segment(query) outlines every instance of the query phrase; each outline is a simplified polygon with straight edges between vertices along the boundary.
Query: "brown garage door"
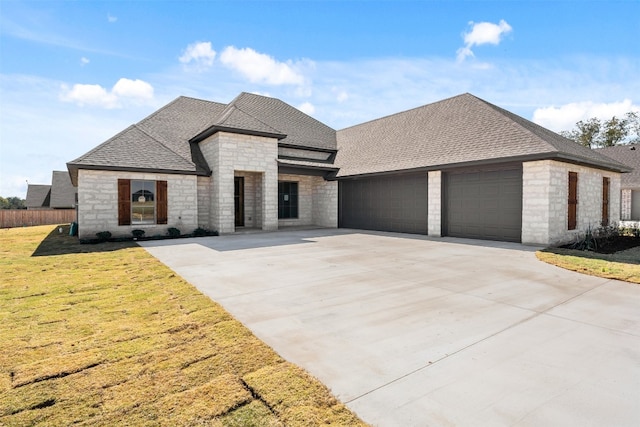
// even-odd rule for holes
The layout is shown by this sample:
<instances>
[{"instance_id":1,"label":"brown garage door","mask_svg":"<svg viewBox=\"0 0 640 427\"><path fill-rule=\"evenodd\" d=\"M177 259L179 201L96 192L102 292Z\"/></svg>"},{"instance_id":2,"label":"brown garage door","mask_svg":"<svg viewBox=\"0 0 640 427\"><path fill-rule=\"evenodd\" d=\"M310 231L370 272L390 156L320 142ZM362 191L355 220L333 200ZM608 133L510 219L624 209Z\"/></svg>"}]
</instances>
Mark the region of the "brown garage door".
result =
<instances>
[{"instance_id":1,"label":"brown garage door","mask_svg":"<svg viewBox=\"0 0 640 427\"><path fill-rule=\"evenodd\" d=\"M446 173L445 188L445 233L450 236L483 239L520 242L522 225L522 165L496 170L464 170Z\"/></svg>"},{"instance_id":2,"label":"brown garage door","mask_svg":"<svg viewBox=\"0 0 640 427\"><path fill-rule=\"evenodd\" d=\"M339 182L339 226L343 228L349 228L422 234L427 234L427 173L344 180Z\"/></svg>"}]
</instances>

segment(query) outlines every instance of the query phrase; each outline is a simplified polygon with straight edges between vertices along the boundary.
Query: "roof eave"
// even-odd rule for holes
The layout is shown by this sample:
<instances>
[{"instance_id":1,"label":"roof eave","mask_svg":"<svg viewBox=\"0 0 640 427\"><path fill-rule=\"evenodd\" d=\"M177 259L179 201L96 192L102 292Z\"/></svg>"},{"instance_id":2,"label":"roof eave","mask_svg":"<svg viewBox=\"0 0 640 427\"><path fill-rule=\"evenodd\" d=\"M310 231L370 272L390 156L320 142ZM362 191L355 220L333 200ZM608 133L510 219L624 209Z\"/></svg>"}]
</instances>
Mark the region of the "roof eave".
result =
<instances>
[{"instance_id":1,"label":"roof eave","mask_svg":"<svg viewBox=\"0 0 640 427\"><path fill-rule=\"evenodd\" d=\"M546 154L537 154L478 160L472 161L433 165L404 169L400 169L367 173L337 176L336 179L344 179L360 177L369 177L402 173L413 173L455 169L524 162L543 160L553 160L606 170L612 172L623 173L630 172L633 170L619 163L614 164L600 163L587 159L562 153L548 153Z\"/></svg>"},{"instance_id":2,"label":"roof eave","mask_svg":"<svg viewBox=\"0 0 640 427\"><path fill-rule=\"evenodd\" d=\"M274 138L280 140L284 139L286 135L279 133L274 133L247 129L243 129L214 125L203 131L189 140L189 142L198 143L211 136L219 132L226 132L247 135Z\"/></svg>"},{"instance_id":3,"label":"roof eave","mask_svg":"<svg viewBox=\"0 0 640 427\"><path fill-rule=\"evenodd\" d=\"M196 170L192 171L171 169L153 168L144 168L128 167L116 166L94 165L88 165L69 162L67 165L71 178L72 183L76 188L78 185L77 180L78 174L78 170L82 169L87 170L94 170L115 171L126 172L159 173L178 175L186 175L207 176L211 176L211 171L206 171Z\"/></svg>"}]
</instances>

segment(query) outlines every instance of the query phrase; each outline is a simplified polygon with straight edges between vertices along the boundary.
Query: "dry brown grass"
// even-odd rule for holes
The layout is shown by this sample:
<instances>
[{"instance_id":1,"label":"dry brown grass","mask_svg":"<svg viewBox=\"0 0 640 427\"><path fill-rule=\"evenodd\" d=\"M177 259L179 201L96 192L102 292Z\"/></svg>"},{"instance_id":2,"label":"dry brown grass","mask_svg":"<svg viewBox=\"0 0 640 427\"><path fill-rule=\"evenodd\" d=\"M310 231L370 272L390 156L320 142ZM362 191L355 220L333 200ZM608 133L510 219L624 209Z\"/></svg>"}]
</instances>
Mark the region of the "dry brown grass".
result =
<instances>
[{"instance_id":1,"label":"dry brown grass","mask_svg":"<svg viewBox=\"0 0 640 427\"><path fill-rule=\"evenodd\" d=\"M133 243L78 244L77 239L68 236L68 226L58 233L58 225L0 231L0 425L15 426L40 425L108 425L155 426L159 425L266 426L365 425L338 402L322 384L299 368L286 362L225 311Z\"/></svg>"},{"instance_id":2,"label":"dry brown grass","mask_svg":"<svg viewBox=\"0 0 640 427\"><path fill-rule=\"evenodd\" d=\"M542 261L570 270L594 276L636 283L640 284L640 247L634 248L612 254L601 254L593 252L575 250L559 248L549 248L542 251L537 251L536 256Z\"/></svg>"}]
</instances>

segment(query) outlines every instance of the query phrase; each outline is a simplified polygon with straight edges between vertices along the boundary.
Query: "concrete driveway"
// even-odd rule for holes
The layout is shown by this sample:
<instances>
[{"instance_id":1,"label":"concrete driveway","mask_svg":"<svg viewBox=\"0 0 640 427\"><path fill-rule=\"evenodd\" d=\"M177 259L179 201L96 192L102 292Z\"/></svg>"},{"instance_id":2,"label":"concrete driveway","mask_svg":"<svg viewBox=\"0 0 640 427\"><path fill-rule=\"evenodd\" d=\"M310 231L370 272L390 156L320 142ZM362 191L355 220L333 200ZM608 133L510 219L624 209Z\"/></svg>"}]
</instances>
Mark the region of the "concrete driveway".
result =
<instances>
[{"instance_id":1,"label":"concrete driveway","mask_svg":"<svg viewBox=\"0 0 640 427\"><path fill-rule=\"evenodd\" d=\"M278 232L140 243L152 254L212 299L218 302L284 358L308 370L365 421L377 426L640 426L640 286L573 273L536 261L534 248L513 244L448 238L432 239L426 237L339 229Z\"/></svg>"}]
</instances>

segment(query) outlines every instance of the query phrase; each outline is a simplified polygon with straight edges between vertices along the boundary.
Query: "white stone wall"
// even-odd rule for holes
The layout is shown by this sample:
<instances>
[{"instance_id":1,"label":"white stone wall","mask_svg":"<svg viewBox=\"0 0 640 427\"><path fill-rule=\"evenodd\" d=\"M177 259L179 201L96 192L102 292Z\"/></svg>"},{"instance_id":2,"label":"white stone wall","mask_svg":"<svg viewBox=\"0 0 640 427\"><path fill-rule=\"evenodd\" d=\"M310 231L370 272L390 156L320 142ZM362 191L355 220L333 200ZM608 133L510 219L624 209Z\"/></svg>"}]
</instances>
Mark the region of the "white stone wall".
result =
<instances>
[{"instance_id":1,"label":"white stone wall","mask_svg":"<svg viewBox=\"0 0 640 427\"><path fill-rule=\"evenodd\" d=\"M436 237L441 237L442 231L442 171L430 171L428 174L428 217L427 232L429 236Z\"/></svg>"},{"instance_id":2,"label":"white stone wall","mask_svg":"<svg viewBox=\"0 0 640 427\"><path fill-rule=\"evenodd\" d=\"M197 176L197 193L198 215L198 226L207 229L209 228L209 223L211 203L212 183L212 178L205 176Z\"/></svg>"},{"instance_id":3,"label":"white stone wall","mask_svg":"<svg viewBox=\"0 0 640 427\"><path fill-rule=\"evenodd\" d=\"M255 221L260 224L263 230L274 230L278 229L277 210L277 140L273 138L262 137L224 132L218 132L200 143L201 150L213 173L209 222L209 228L214 229L222 233L230 233L235 231L234 211L234 178L236 171L255 172L255 182L260 184L255 186L256 204L254 211L259 212L259 216Z\"/></svg>"},{"instance_id":4,"label":"white stone wall","mask_svg":"<svg viewBox=\"0 0 640 427\"><path fill-rule=\"evenodd\" d=\"M80 239L88 239L95 238L97 233L103 231L110 231L113 237L130 236L133 229L144 229L147 236L160 235L166 235L169 227L179 228L182 233L191 233L198 225L197 177L189 175L88 170L80 169L78 173L78 230ZM162 180L167 181L168 200L168 223L160 225L150 224L138 224L122 226L118 226L118 179L149 180Z\"/></svg>"},{"instance_id":5,"label":"white stone wall","mask_svg":"<svg viewBox=\"0 0 640 427\"><path fill-rule=\"evenodd\" d=\"M632 189L622 189L621 192L621 220L625 221L627 220L631 220L632 206Z\"/></svg>"},{"instance_id":6,"label":"white stone wall","mask_svg":"<svg viewBox=\"0 0 640 427\"><path fill-rule=\"evenodd\" d=\"M570 242L586 231L588 227L595 228L600 226L602 219L603 177L608 177L610 181L609 210L609 223L616 223L620 221L620 174L551 160L543 160L523 163L523 197L522 240L523 244L546 245L555 245ZM568 172L576 172L578 176L578 187L577 226L575 230L568 230Z\"/></svg>"},{"instance_id":7,"label":"white stone wall","mask_svg":"<svg viewBox=\"0 0 640 427\"><path fill-rule=\"evenodd\" d=\"M320 177L313 177L313 224L319 226L324 227L337 228L338 224L338 181L327 181Z\"/></svg>"}]
</instances>

